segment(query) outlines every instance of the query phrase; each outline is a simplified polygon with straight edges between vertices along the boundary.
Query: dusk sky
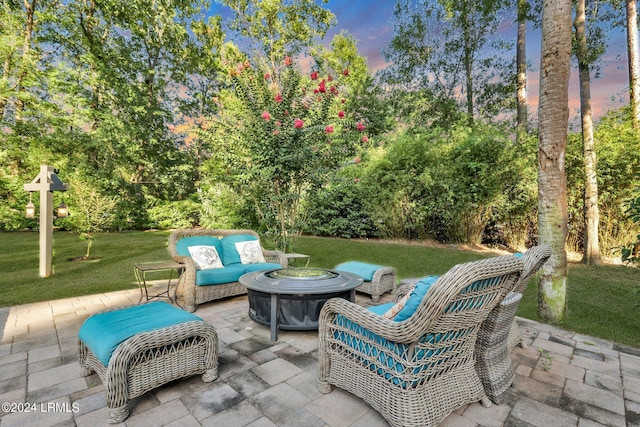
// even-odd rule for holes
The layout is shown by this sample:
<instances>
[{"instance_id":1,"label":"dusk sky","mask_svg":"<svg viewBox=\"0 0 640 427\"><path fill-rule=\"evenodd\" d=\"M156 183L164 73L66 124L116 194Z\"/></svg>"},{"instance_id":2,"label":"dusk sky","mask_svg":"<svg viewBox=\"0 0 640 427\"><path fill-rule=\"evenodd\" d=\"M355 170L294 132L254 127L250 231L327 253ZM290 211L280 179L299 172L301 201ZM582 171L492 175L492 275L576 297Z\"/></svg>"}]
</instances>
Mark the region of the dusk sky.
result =
<instances>
[{"instance_id":1,"label":"dusk sky","mask_svg":"<svg viewBox=\"0 0 640 427\"><path fill-rule=\"evenodd\" d=\"M385 61L382 53L394 33L390 23L396 0L379 0L375 2L368 0L359 0L343 1L333 0L328 3L328 8L337 16L337 26L332 29L327 37L327 42L336 34L345 29L357 39L359 53L367 58L369 67L373 72L385 67ZM611 31L607 51L600 64L601 68L600 79L593 76L591 84L592 106L595 118L599 117L608 110L618 108L628 102L628 73L625 32L618 28ZM540 49L541 33L530 26L527 36L527 54L530 64L528 72L528 88L529 111L531 115L537 115L538 86L538 71L540 64ZM579 93L577 65L573 65L570 86L570 117L572 121L579 117ZM513 39L515 46L516 26L506 25L502 37Z\"/></svg>"}]
</instances>

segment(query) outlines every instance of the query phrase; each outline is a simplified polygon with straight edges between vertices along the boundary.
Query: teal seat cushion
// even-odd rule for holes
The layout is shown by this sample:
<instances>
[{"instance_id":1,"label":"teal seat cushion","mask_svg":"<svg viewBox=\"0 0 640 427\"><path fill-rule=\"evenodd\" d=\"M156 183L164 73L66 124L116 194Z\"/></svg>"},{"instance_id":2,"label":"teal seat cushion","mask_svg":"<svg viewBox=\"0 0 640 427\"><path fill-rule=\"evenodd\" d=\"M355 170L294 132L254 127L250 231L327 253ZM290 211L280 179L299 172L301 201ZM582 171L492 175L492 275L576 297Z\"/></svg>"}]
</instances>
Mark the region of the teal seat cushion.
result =
<instances>
[{"instance_id":1,"label":"teal seat cushion","mask_svg":"<svg viewBox=\"0 0 640 427\"><path fill-rule=\"evenodd\" d=\"M427 276L416 283L405 305L392 320L399 322L406 320L412 316L415 312L430 288L437 280L439 276Z\"/></svg>"},{"instance_id":2,"label":"teal seat cushion","mask_svg":"<svg viewBox=\"0 0 640 427\"><path fill-rule=\"evenodd\" d=\"M379 269L385 267L381 265L370 264L358 261L350 261L344 263L338 264L335 268L335 270L349 272L360 276L366 281L372 281L374 273Z\"/></svg>"},{"instance_id":3,"label":"teal seat cushion","mask_svg":"<svg viewBox=\"0 0 640 427\"><path fill-rule=\"evenodd\" d=\"M188 249L191 246L214 246L219 254L222 252L222 246L221 241L217 237L211 236L189 236L177 240L176 245L176 252L181 256L191 256L191 255Z\"/></svg>"},{"instance_id":4,"label":"teal seat cushion","mask_svg":"<svg viewBox=\"0 0 640 427\"><path fill-rule=\"evenodd\" d=\"M97 314L88 318L81 327L79 333L79 339L85 344L104 366L108 366L112 353L126 340L139 333L151 331L194 320L203 321L198 316L178 309L162 301L159 301L108 312Z\"/></svg>"},{"instance_id":5,"label":"teal seat cushion","mask_svg":"<svg viewBox=\"0 0 640 427\"><path fill-rule=\"evenodd\" d=\"M229 264L236 264L241 262L241 258L239 253L235 245L237 243L246 241L259 240L256 236L249 234L236 234L232 235L226 236L221 239L222 251L221 253L222 261L225 266Z\"/></svg>"},{"instance_id":6,"label":"teal seat cushion","mask_svg":"<svg viewBox=\"0 0 640 427\"><path fill-rule=\"evenodd\" d=\"M395 304L393 303L384 303L386 304L382 304L375 306L371 306L366 309L376 314L381 316L390 308Z\"/></svg>"},{"instance_id":7,"label":"teal seat cushion","mask_svg":"<svg viewBox=\"0 0 640 427\"><path fill-rule=\"evenodd\" d=\"M201 270L197 270L195 284L199 286L219 285L228 283L237 282L242 275L246 273L245 265L239 264L227 265L223 268Z\"/></svg>"},{"instance_id":8,"label":"teal seat cushion","mask_svg":"<svg viewBox=\"0 0 640 427\"><path fill-rule=\"evenodd\" d=\"M273 270L282 268L283 267L279 264L275 263L256 263L252 264L243 264L244 268L245 268L245 272L264 271L269 270Z\"/></svg>"}]
</instances>

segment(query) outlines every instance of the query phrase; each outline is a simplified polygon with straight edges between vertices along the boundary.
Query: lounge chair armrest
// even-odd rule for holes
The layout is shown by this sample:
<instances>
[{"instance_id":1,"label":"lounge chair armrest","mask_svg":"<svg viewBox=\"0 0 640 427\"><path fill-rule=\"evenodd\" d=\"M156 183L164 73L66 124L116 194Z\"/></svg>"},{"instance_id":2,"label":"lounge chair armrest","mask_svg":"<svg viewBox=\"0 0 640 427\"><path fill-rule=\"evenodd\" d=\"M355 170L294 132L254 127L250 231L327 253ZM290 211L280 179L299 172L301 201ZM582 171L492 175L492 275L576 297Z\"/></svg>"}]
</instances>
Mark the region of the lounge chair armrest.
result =
<instances>
[{"instance_id":1,"label":"lounge chair armrest","mask_svg":"<svg viewBox=\"0 0 640 427\"><path fill-rule=\"evenodd\" d=\"M411 329L406 327L405 322L396 322L374 313L367 309L341 298L332 298L326 302L321 310L319 318L319 333L325 333L335 322L338 314L373 333L382 337L391 342L406 343L410 343L419 337L421 331Z\"/></svg>"}]
</instances>

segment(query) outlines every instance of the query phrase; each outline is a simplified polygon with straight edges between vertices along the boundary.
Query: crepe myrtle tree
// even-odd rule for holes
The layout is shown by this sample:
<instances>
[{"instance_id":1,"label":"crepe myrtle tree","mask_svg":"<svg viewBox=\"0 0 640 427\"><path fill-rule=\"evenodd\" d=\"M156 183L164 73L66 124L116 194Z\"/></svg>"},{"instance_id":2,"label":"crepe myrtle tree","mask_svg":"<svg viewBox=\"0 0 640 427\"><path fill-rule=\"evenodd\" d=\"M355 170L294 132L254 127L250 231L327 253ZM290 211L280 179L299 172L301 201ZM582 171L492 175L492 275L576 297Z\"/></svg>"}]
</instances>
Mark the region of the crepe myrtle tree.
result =
<instances>
[{"instance_id":1,"label":"crepe myrtle tree","mask_svg":"<svg viewBox=\"0 0 640 427\"><path fill-rule=\"evenodd\" d=\"M349 69L321 69L315 62L305 74L289 55L275 65L254 64L247 60L226 64L233 89L221 94L222 109L205 133L213 145L213 158L226 168L225 177L237 190L249 196L264 227L276 237L279 248L291 251L293 240L305 223L304 196L330 181L335 172L354 158L360 147L368 142L366 119L355 116L346 108L349 94L344 83L349 77Z\"/></svg>"}]
</instances>

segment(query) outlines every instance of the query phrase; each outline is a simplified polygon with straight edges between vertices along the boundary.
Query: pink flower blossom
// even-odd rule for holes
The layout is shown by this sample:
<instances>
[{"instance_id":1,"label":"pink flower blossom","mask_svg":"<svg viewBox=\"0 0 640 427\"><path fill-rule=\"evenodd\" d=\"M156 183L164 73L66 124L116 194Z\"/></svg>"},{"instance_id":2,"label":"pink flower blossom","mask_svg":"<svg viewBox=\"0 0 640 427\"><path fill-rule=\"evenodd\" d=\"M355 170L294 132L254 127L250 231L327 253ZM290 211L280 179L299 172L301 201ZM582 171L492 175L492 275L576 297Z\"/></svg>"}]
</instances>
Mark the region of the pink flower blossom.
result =
<instances>
[{"instance_id":1,"label":"pink flower blossom","mask_svg":"<svg viewBox=\"0 0 640 427\"><path fill-rule=\"evenodd\" d=\"M284 60L284 64L285 66L289 66L292 65L292 60L290 56L285 56Z\"/></svg>"},{"instance_id":2,"label":"pink flower blossom","mask_svg":"<svg viewBox=\"0 0 640 427\"><path fill-rule=\"evenodd\" d=\"M360 161L362 161L360 157L356 157L354 160L355 163L358 164L362 162Z\"/></svg>"},{"instance_id":3,"label":"pink flower blossom","mask_svg":"<svg viewBox=\"0 0 640 427\"><path fill-rule=\"evenodd\" d=\"M318 90L319 92L324 93L326 92L325 80L323 80L319 83Z\"/></svg>"},{"instance_id":4,"label":"pink flower blossom","mask_svg":"<svg viewBox=\"0 0 640 427\"><path fill-rule=\"evenodd\" d=\"M330 134L334 132L334 127L330 125L328 125L327 127L326 125L325 132L329 134Z\"/></svg>"},{"instance_id":5,"label":"pink flower blossom","mask_svg":"<svg viewBox=\"0 0 640 427\"><path fill-rule=\"evenodd\" d=\"M271 77L269 73L265 73L264 75L264 79L267 80L269 80Z\"/></svg>"},{"instance_id":6,"label":"pink flower blossom","mask_svg":"<svg viewBox=\"0 0 640 427\"><path fill-rule=\"evenodd\" d=\"M271 118L270 114L266 111L263 111L261 116L265 121L269 121Z\"/></svg>"},{"instance_id":7,"label":"pink flower blossom","mask_svg":"<svg viewBox=\"0 0 640 427\"><path fill-rule=\"evenodd\" d=\"M277 121L276 120L275 125L279 127L280 126L283 124L279 121Z\"/></svg>"},{"instance_id":8,"label":"pink flower blossom","mask_svg":"<svg viewBox=\"0 0 640 427\"><path fill-rule=\"evenodd\" d=\"M310 75L311 79L313 80L317 80L318 78L318 73L317 71L313 71Z\"/></svg>"},{"instance_id":9,"label":"pink flower blossom","mask_svg":"<svg viewBox=\"0 0 640 427\"><path fill-rule=\"evenodd\" d=\"M336 87L335 86L331 86L330 91L331 94L336 95L338 94L338 91Z\"/></svg>"},{"instance_id":10,"label":"pink flower blossom","mask_svg":"<svg viewBox=\"0 0 640 427\"><path fill-rule=\"evenodd\" d=\"M345 112L341 110L338 113L338 117L340 118L344 118L345 114Z\"/></svg>"},{"instance_id":11,"label":"pink flower blossom","mask_svg":"<svg viewBox=\"0 0 640 427\"><path fill-rule=\"evenodd\" d=\"M363 125L361 122L358 122L356 125L357 130L362 131L365 129L364 123Z\"/></svg>"},{"instance_id":12,"label":"pink flower blossom","mask_svg":"<svg viewBox=\"0 0 640 427\"><path fill-rule=\"evenodd\" d=\"M348 69L344 69L342 73L343 73L344 76L348 76L349 75L349 71Z\"/></svg>"},{"instance_id":13,"label":"pink flower blossom","mask_svg":"<svg viewBox=\"0 0 640 427\"><path fill-rule=\"evenodd\" d=\"M283 101L282 95L278 93L279 94L276 94L274 98L275 102L280 103Z\"/></svg>"},{"instance_id":14,"label":"pink flower blossom","mask_svg":"<svg viewBox=\"0 0 640 427\"><path fill-rule=\"evenodd\" d=\"M364 143L368 143L369 141L369 139L365 134L362 138L362 142Z\"/></svg>"},{"instance_id":15,"label":"pink flower blossom","mask_svg":"<svg viewBox=\"0 0 640 427\"><path fill-rule=\"evenodd\" d=\"M304 125L304 124L303 120L302 120L298 118L294 119L294 127L298 129L301 129Z\"/></svg>"},{"instance_id":16,"label":"pink flower blossom","mask_svg":"<svg viewBox=\"0 0 640 427\"><path fill-rule=\"evenodd\" d=\"M328 78L327 78L329 82L333 81L334 79L332 75L329 75Z\"/></svg>"},{"instance_id":17,"label":"pink flower blossom","mask_svg":"<svg viewBox=\"0 0 640 427\"><path fill-rule=\"evenodd\" d=\"M274 136L275 135L279 135L280 131L277 129L273 131Z\"/></svg>"}]
</instances>

